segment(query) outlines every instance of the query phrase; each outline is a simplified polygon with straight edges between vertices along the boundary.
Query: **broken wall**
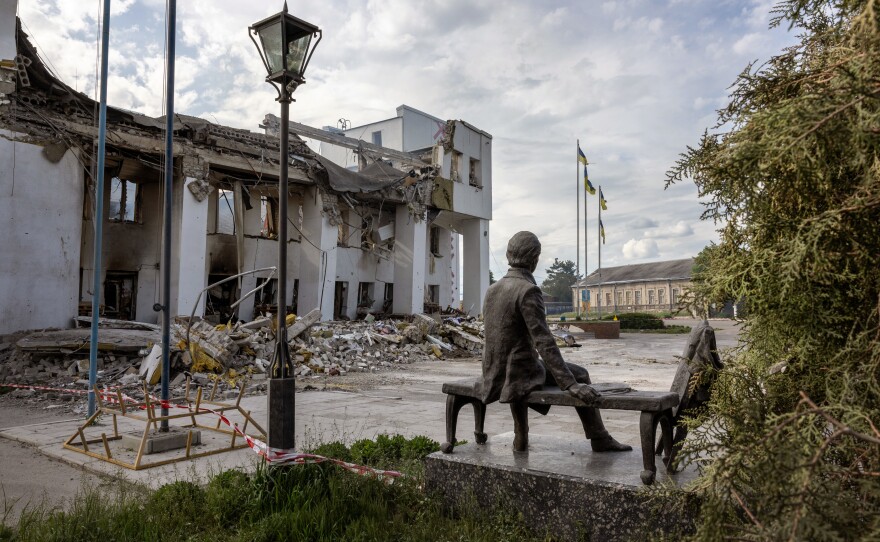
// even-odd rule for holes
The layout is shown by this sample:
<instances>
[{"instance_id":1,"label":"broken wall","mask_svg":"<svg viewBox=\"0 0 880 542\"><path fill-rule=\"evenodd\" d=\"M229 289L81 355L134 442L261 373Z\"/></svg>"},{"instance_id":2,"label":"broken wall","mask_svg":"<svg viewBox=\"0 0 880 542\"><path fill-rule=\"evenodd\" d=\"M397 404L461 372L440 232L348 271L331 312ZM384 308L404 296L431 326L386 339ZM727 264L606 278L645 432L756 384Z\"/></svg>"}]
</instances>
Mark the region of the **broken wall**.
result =
<instances>
[{"instance_id":1,"label":"broken wall","mask_svg":"<svg viewBox=\"0 0 880 542\"><path fill-rule=\"evenodd\" d=\"M244 211L244 271L274 266L278 264L278 240L261 237L262 222L259 197L252 197L253 204L252 209ZM286 298L288 304L292 304L295 281L300 275L300 253L299 233L294 226L288 223L288 238L287 265L288 273ZM267 278L271 272L263 272L242 277L242 295L252 291L257 285L258 279ZM288 199L288 212L289 220L299 225L299 211L302 200L301 195L295 194ZM254 298L252 297L241 304L238 314L240 319L249 320L253 318ZM304 315L309 309L298 309Z\"/></svg>"},{"instance_id":2,"label":"broken wall","mask_svg":"<svg viewBox=\"0 0 880 542\"><path fill-rule=\"evenodd\" d=\"M140 199L139 221L133 222L112 221L110 215L110 196L112 177L106 173L103 202L103 224L101 285L105 284L107 273L131 273L137 276L135 319L139 322L158 323L158 313L153 310L153 305L160 301L159 294L162 224L162 189L159 171L152 170L146 177L131 179L139 183ZM94 243L95 232L91 212L81 223L82 237L80 259L82 271L81 301L87 303L92 302ZM102 292L101 304L106 303ZM77 208L82 212L82 204Z\"/></svg>"},{"instance_id":3,"label":"broken wall","mask_svg":"<svg viewBox=\"0 0 880 542\"><path fill-rule=\"evenodd\" d=\"M453 137L454 150L461 153L458 162L458 174L459 182L454 183L453 196L453 207L454 211L461 214L483 219L492 220L492 179L491 175L492 147L492 137L461 121L455 121L455 129ZM469 179L470 175L470 159L479 160L478 176L481 187L472 186ZM443 160L443 176L451 179L452 155L447 152Z\"/></svg>"},{"instance_id":4,"label":"broken wall","mask_svg":"<svg viewBox=\"0 0 880 542\"><path fill-rule=\"evenodd\" d=\"M351 319L356 319L359 301L358 292L361 283L372 283L372 295L373 303L369 306L369 311L380 311L383 305L385 292L385 284L393 282L394 270L393 260L389 257L382 257L378 254L368 250L361 249L361 236L362 228L354 227L362 221L362 217L353 210L343 215L349 224L348 233L348 246L337 246L337 256L336 281L348 282L347 298L345 302L347 316Z\"/></svg>"},{"instance_id":5,"label":"broken wall","mask_svg":"<svg viewBox=\"0 0 880 542\"><path fill-rule=\"evenodd\" d=\"M441 141L445 134L446 121L432 116L405 105L397 107L397 115L403 119L403 133L401 150L408 152L419 150L430 147Z\"/></svg>"},{"instance_id":6,"label":"broken wall","mask_svg":"<svg viewBox=\"0 0 880 542\"><path fill-rule=\"evenodd\" d=\"M0 219L3 225L4 252L0 262L0 333L9 333L17 330L50 327L69 327L78 307L80 248L83 201L83 171L73 151L68 150L56 164L44 157L42 146L12 141L16 134L0 129Z\"/></svg>"}]
</instances>

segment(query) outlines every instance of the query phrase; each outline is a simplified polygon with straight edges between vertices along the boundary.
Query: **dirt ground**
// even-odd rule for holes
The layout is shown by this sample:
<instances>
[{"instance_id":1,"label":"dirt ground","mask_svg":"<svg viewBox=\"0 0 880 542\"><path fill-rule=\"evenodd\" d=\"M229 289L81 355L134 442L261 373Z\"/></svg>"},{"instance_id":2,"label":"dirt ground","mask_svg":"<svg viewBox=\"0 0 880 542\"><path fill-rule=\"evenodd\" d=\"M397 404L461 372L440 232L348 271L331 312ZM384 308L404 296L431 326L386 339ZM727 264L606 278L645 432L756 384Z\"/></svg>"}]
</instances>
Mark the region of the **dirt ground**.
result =
<instances>
[{"instance_id":1,"label":"dirt ground","mask_svg":"<svg viewBox=\"0 0 880 542\"><path fill-rule=\"evenodd\" d=\"M591 340L576 332L581 348L567 348L562 351L566 360L588 368L594 381L609 382L624 382L637 389L668 389L688 336L624 332L620 340ZM3 522L14 523L27 503L45 502L51 506L60 506L74 498L84 484L102 486L112 482L42 455L34 449L0 437L0 495L3 499ZM476 358L458 358L433 362L396 365L388 370L371 373L352 373L339 377L321 376L301 379L297 384L298 392L333 389L357 392L393 393L405 396L410 391L433 389L439 394L442 382L463 378L477 377L480 373L480 360ZM8 393L0 396L0 428L82 419L85 411L84 400L69 402L46 401L40 394L29 397L15 397ZM739 329L735 322L728 320L712 321L720 350L737 345ZM675 324L694 325L697 321L676 319Z\"/></svg>"}]
</instances>

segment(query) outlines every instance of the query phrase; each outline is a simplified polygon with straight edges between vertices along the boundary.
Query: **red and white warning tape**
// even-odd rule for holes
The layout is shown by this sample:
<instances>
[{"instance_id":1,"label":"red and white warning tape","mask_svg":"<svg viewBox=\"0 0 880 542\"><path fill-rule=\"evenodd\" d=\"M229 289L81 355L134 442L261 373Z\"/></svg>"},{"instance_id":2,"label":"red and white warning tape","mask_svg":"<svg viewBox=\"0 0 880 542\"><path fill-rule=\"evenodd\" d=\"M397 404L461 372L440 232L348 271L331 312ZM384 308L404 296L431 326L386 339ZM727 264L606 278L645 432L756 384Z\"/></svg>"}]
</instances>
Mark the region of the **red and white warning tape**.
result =
<instances>
[{"instance_id":1,"label":"red and white warning tape","mask_svg":"<svg viewBox=\"0 0 880 542\"><path fill-rule=\"evenodd\" d=\"M246 434L239 428L238 424L233 422L221 412L200 406L198 411L193 413L213 413L224 423L243 438L251 449L269 463L277 465L290 464L297 465L329 462L358 475L372 476L391 483L396 478L403 476L401 472L389 470L381 470L336 459L313 454L301 453L291 449L270 448L266 442ZM4 387L45 391L87 394L90 390L58 388L39 386L0 383L0 387ZM192 410L188 404L173 403L151 396L151 401L160 408L179 408ZM119 403L119 399L116 393L105 387L101 392L102 400L109 403ZM123 394L122 399L129 403L138 403L136 399ZM139 409L147 409L142 404Z\"/></svg>"}]
</instances>

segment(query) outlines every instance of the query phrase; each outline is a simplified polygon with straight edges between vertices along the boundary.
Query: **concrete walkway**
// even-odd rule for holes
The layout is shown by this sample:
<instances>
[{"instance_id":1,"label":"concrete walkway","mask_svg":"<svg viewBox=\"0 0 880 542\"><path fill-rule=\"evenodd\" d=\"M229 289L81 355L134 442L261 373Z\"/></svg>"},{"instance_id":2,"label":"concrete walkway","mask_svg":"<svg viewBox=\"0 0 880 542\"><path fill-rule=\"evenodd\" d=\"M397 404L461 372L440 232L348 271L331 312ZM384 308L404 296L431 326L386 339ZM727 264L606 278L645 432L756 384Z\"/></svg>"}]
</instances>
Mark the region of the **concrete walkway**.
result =
<instances>
[{"instance_id":1,"label":"concrete walkway","mask_svg":"<svg viewBox=\"0 0 880 542\"><path fill-rule=\"evenodd\" d=\"M476 379L480 374L479 359L448 360L410 365L403 370L381 373L383 383L367 391L298 391L296 398L296 429L298 449L308 449L318 444L340 440L350 443L382 433L401 434L406 436L425 435L439 442L445 439L445 397L440 390L442 382L467 378ZM253 468L259 457L249 448L137 471L130 470L63 448L61 443L74 434L82 419L9 427L0 430L0 436L31 446L43 454L92 472L156 486L178 479L203 480L215 473L232 468ZM565 359L588 367L595 382L624 382L637 389L668 390L687 335L624 334L620 340L586 340L580 349L564 349ZM550 435L570 435L574 439L583 438L582 428L573 409L554 409L547 417L531 413L530 422L532 432ZM608 429L619 440L635 446L639 443L638 412L613 411L602 413ZM493 404L487 410L486 431L491 437L513 430L507 405ZM243 399L241 405L259 423L266 427L266 396L252 396ZM738 331L731 321L715 322L720 348L736 344ZM465 406L459 418L457 439L473 440L473 418L471 409ZM119 433L134 431L142 433L144 424L119 417ZM99 427L90 429L89 436L112 433L112 420L104 419ZM151 461L183 454L177 451L145 456ZM125 453L119 443L114 441L110 446L114 456L123 457ZM210 432L202 431L203 437L210 437ZM203 424L212 423L205 417Z\"/></svg>"}]
</instances>

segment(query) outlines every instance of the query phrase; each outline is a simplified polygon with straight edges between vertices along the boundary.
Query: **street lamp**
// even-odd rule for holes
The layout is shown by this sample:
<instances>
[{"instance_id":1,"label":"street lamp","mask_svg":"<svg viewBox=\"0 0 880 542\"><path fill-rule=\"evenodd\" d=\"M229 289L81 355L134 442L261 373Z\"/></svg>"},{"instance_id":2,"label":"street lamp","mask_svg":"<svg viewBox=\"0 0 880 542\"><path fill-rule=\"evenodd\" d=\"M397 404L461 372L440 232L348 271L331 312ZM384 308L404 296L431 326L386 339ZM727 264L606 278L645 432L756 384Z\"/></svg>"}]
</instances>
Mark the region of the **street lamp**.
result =
<instances>
[{"instance_id":1,"label":"street lamp","mask_svg":"<svg viewBox=\"0 0 880 542\"><path fill-rule=\"evenodd\" d=\"M286 327L288 187L289 140L289 105L292 100L291 96L298 86L305 83L304 72L314 51L322 36L321 30L312 24L290 15L285 1L282 12L262 20L249 27L249 35L257 48L268 74L265 80L274 86L278 92L277 100L281 105L279 198L278 235L278 269L276 346L270 370L268 405L268 444L270 448L291 449L295 444L295 383ZM312 44L313 36L318 38Z\"/></svg>"}]
</instances>

